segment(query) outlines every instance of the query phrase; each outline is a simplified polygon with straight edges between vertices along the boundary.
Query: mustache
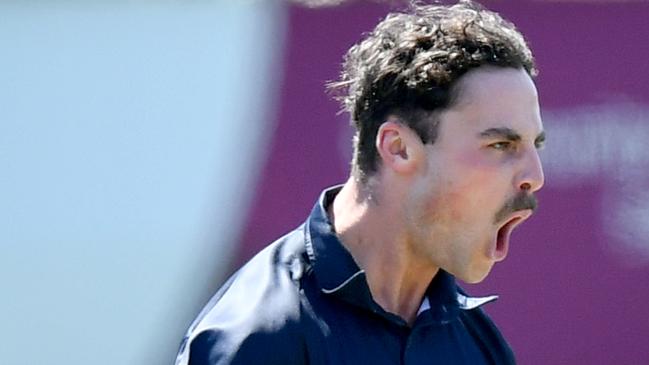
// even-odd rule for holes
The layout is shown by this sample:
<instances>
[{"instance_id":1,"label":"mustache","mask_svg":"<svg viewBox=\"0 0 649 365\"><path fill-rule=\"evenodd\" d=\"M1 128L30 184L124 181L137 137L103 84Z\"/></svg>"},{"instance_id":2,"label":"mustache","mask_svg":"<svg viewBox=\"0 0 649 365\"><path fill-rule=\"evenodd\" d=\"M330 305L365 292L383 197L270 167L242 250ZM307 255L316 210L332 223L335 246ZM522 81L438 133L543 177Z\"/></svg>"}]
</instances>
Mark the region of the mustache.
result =
<instances>
[{"instance_id":1,"label":"mustache","mask_svg":"<svg viewBox=\"0 0 649 365\"><path fill-rule=\"evenodd\" d=\"M505 203L505 204L499 211L496 215L496 222L500 222L513 213L517 211L525 210L529 210L536 211L538 206L538 202L537 198L533 195L529 193L521 192Z\"/></svg>"}]
</instances>

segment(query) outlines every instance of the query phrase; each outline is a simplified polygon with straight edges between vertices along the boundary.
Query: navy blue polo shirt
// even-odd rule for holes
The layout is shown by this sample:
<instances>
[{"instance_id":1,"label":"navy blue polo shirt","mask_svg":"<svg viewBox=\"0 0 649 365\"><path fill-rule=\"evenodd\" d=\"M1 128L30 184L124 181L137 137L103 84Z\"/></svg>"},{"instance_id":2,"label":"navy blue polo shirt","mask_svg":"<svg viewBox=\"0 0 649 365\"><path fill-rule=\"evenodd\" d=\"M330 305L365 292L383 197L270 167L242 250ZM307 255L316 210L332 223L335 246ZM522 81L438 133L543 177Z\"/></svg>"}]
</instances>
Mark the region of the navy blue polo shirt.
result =
<instances>
[{"instance_id":1,"label":"navy blue polo shirt","mask_svg":"<svg viewBox=\"0 0 649 365\"><path fill-rule=\"evenodd\" d=\"M275 364L280 365L328 365L361 364L384 365L404 364L408 365L439 364L449 365L514 364L513 353L495 326L479 307L496 297L479 298L467 296L457 285L453 276L440 270L430 283L415 323L411 327L402 318L385 310L373 300L365 275L335 235L326 212L338 191L338 187L324 191L306 222L294 231L272 243L253 258L229 279L210 301L191 326L183 340L176 365Z\"/></svg>"}]
</instances>

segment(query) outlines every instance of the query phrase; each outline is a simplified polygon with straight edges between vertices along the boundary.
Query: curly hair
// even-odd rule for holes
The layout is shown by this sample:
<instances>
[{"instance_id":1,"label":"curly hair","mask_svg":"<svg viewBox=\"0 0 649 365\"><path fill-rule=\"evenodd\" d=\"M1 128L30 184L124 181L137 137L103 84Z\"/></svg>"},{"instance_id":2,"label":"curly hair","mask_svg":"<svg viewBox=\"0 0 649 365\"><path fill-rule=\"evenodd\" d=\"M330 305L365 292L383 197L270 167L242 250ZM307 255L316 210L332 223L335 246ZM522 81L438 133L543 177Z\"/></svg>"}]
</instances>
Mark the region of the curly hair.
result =
<instances>
[{"instance_id":1,"label":"curly hair","mask_svg":"<svg viewBox=\"0 0 649 365\"><path fill-rule=\"evenodd\" d=\"M434 113L450 107L459 93L454 87L462 76L470 70L485 65L501 67L522 68L533 78L537 72L532 54L523 37L512 24L498 15L469 0L462 0L453 6L438 5L413 5L410 13L391 13L383 20L362 41L351 47L345 56L340 80L328 86L338 94L344 110L350 113L355 130L352 174L363 183L377 170L379 163L378 152L375 147L375 141L379 127L389 115L394 115L416 132L424 143L435 143L439 121L432 120Z\"/></svg>"}]
</instances>

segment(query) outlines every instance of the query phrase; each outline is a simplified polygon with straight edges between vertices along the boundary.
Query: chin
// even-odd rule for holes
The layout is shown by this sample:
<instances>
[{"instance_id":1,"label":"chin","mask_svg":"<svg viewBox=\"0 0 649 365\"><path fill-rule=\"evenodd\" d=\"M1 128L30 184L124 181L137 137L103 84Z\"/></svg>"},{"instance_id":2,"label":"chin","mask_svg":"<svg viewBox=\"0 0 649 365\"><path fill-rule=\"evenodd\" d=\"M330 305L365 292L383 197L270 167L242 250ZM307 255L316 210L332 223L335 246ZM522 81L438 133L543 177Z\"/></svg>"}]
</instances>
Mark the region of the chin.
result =
<instances>
[{"instance_id":1,"label":"chin","mask_svg":"<svg viewBox=\"0 0 649 365\"><path fill-rule=\"evenodd\" d=\"M481 282L485 279L487 275L482 275L484 276L477 277L473 277L465 279L462 279L462 281L468 284L477 284Z\"/></svg>"},{"instance_id":2,"label":"chin","mask_svg":"<svg viewBox=\"0 0 649 365\"><path fill-rule=\"evenodd\" d=\"M468 284L476 284L481 282L487 277L491 270L491 265L487 268L476 269L467 271L454 276L459 279Z\"/></svg>"}]
</instances>

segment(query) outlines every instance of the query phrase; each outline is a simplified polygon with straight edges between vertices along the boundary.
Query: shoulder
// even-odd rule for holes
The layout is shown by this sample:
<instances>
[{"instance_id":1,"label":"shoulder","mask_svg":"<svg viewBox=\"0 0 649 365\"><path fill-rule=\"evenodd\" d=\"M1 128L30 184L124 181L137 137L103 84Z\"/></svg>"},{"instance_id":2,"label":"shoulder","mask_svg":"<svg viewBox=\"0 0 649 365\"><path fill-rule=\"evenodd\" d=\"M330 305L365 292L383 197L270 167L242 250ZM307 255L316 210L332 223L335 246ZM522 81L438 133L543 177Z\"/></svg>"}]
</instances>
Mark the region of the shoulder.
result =
<instances>
[{"instance_id":1,"label":"shoulder","mask_svg":"<svg viewBox=\"0 0 649 365\"><path fill-rule=\"evenodd\" d=\"M260 363L274 365L300 365L307 364L307 351L298 330L289 325L267 330L259 329L247 331L240 329L235 330L231 329L216 327L205 328L193 337L188 345L186 361L178 364L197 365L239 365Z\"/></svg>"},{"instance_id":2,"label":"shoulder","mask_svg":"<svg viewBox=\"0 0 649 365\"><path fill-rule=\"evenodd\" d=\"M304 249L304 236L301 227L268 246L232 276L210 301L192 325L185 338L177 361L178 365L248 364L262 362L266 364L304 364L305 350L301 335L302 319L300 282L307 265Z\"/></svg>"}]
</instances>

